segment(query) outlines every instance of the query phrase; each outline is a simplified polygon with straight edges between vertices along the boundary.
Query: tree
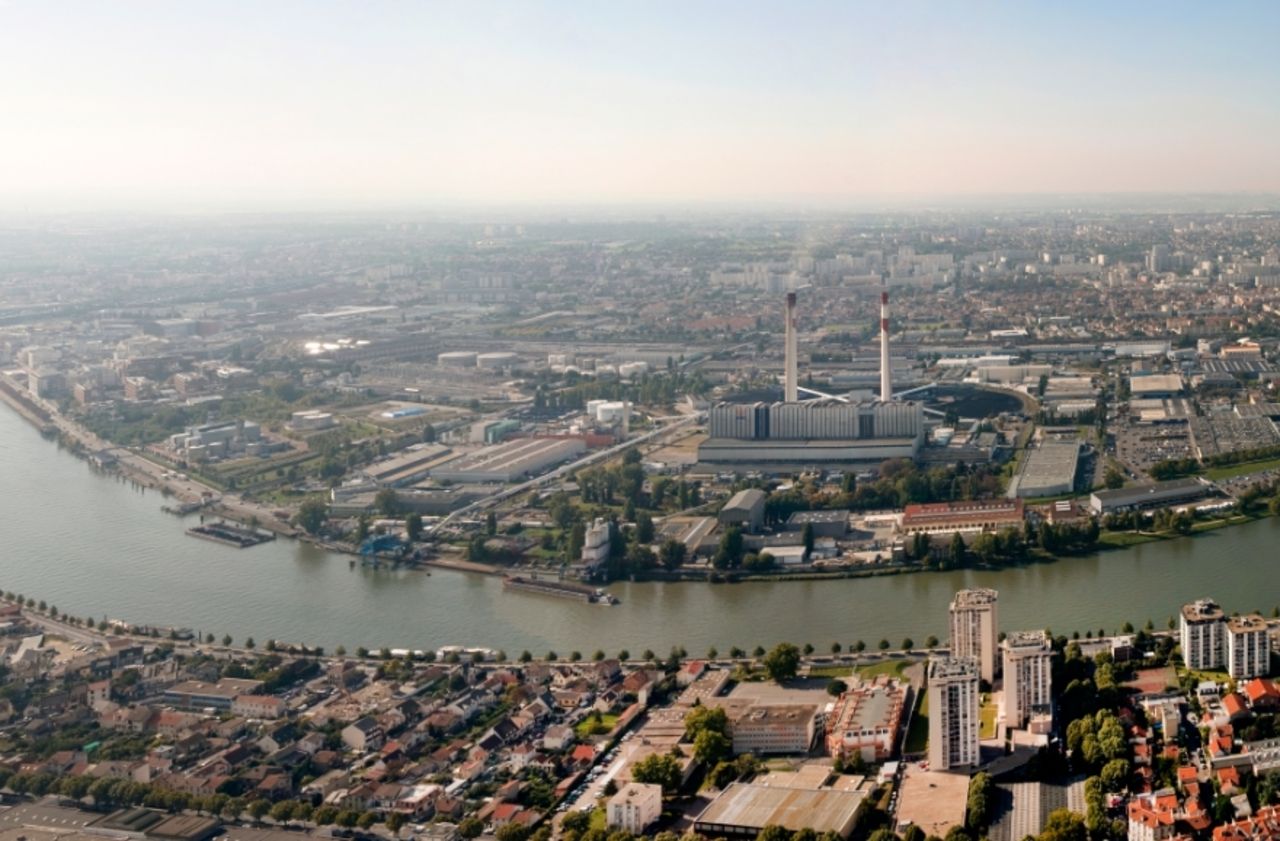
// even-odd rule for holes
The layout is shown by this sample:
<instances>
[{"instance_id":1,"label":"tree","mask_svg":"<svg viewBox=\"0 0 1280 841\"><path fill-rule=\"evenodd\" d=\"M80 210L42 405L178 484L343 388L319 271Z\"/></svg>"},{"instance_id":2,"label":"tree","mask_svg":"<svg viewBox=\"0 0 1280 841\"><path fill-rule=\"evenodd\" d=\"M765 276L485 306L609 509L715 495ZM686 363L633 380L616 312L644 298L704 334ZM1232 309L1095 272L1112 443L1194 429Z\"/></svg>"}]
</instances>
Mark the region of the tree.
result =
<instances>
[{"instance_id":1,"label":"tree","mask_svg":"<svg viewBox=\"0 0 1280 841\"><path fill-rule=\"evenodd\" d=\"M694 742L694 758L710 767L732 755L732 743L726 735L710 730L705 730L698 734Z\"/></svg>"},{"instance_id":2,"label":"tree","mask_svg":"<svg viewBox=\"0 0 1280 841\"><path fill-rule=\"evenodd\" d=\"M1124 486L1125 480L1124 474L1113 464L1109 464L1104 472L1104 484L1107 489L1118 489Z\"/></svg>"},{"instance_id":3,"label":"tree","mask_svg":"<svg viewBox=\"0 0 1280 841\"><path fill-rule=\"evenodd\" d=\"M651 516L644 512L640 512L635 519L636 527L635 534L637 542L644 544L649 544L654 540L655 528L653 520Z\"/></svg>"},{"instance_id":4,"label":"tree","mask_svg":"<svg viewBox=\"0 0 1280 841\"><path fill-rule=\"evenodd\" d=\"M491 510L486 514L485 523L485 533L489 536L494 536L497 532L497 522L496 513Z\"/></svg>"},{"instance_id":5,"label":"tree","mask_svg":"<svg viewBox=\"0 0 1280 841\"><path fill-rule=\"evenodd\" d=\"M254 820L261 820L269 811L272 807L271 803L264 799L256 799L248 804L247 811Z\"/></svg>"},{"instance_id":6,"label":"tree","mask_svg":"<svg viewBox=\"0 0 1280 841\"><path fill-rule=\"evenodd\" d=\"M736 568L740 564L744 551L744 541L741 529L735 526L730 526L723 535L718 548L712 560L713 566L718 569Z\"/></svg>"},{"instance_id":7,"label":"tree","mask_svg":"<svg viewBox=\"0 0 1280 841\"><path fill-rule=\"evenodd\" d=\"M302 502L295 516L295 522L309 534L317 534L326 523L328 515L328 507L322 500L314 497Z\"/></svg>"},{"instance_id":8,"label":"tree","mask_svg":"<svg viewBox=\"0 0 1280 841\"><path fill-rule=\"evenodd\" d=\"M756 841L790 841L791 836L791 832L778 825L770 824L762 828L758 834Z\"/></svg>"},{"instance_id":9,"label":"tree","mask_svg":"<svg viewBox=\"0 0 1280 841\"><path fill-rule=\"evenodd\" d=\"M664 568L668 570L675 570L685 562L686 554L686 547L683 542L673 539L667 539L661 546L659 552L659 558Z\"/></svg>"},{"instance_id":10,"label":"tree","mask_svg":"<svg viewBox=\"0 0 1280 841\"><path fill-rule=\"evenodd\" d=\"M647 756L632 766L632 779L637 782L661 785L664 793L669 795L674 793L678 790L682 780L682 770L677 759L669 754L654 754Z\"/></svg>"},{"instance_id":11,"label":"tree","mask_svg":"<svg viewBox=\"0 0 1280 841\"><path fill-rule=\"evenodd\" d=\"M230 634L225 634L221 640L223 646L228 647L232 645L233 639Z\"/></svg>"},{"instance_id":12,"label":"tree","mask_svg":"<svg viewBox=\"0 0 1280 841\"><path fill-rule=\"evenodd\" d=\"M566 832L574 832L580 835L590 829L591 819L590 813L575 810L566 814L562 822L562 829Z\"/></svg>"},{"instance_id":13,"label":"tree","mask_svg":"<svg viewBox=\"0 0 1280 841\"><path fill-rule=\"evenodd\" d=\"M374 507L385 517L393 517L399 512L399 504L397 499L395 490L391 488L385 488L378 491L374 498Z\"/></svg>"},{"instance_id":14,"label":"tree","mask_svg":"<svg viewBox=\"0 0 1280 841\"><path fill-rule=\"evenodd\" d=\"M414 512L406 516L405 525L408 541L415 542L421 537L423 526L423 520L421 514Z\"/></svg>"},{"instance_id":15,"label":"tree","mask_svg":"<svg viewBox=\"0 0 1280 841\"><path fill-rule=\"evenodd\" d=\"M1118 792L1124 789L1127 785L1130 773L1130 764L1126 759L1118 758L1109 761L1101 768L1100 779L1103 786L1108 792Z\"/></svg>"},{"instance_id":16,"label":"tree","mask_svg":"<svg viewBox=\"0 0 1280 841\"><path fill-rule=\"evenodd\" d=\"M1083 817L1067 809L1063 808L1056 810L1050 814L1041 833L1038 837L1038 841L1087 841L1088 835Z\"/></svg>"},{"instance_id":17,"label":"tree","mask_svg":"<svg viewBox=\"0 0 1280 841\"><path fill-rule=\"evenodd\" d=\"M986 772L979 772L970 781L966 809L966 827L980 836L985 834L985 830L990 823L991 811L991 800L992 780Z\"/></svg>"},{"instance_id":18,"label":"tree","mask_svg":"<svg viewBox=\"0 0 1280 841\"><path fill-rule=\"evenodd\" d=\"M286 823L292 819L294 814L294 802L289 800L283 800L272 805L269 813L272 820L282 823Z\"/></svg>"},{"instance_id":19,"label":"tree","mask_svg":"<svg viewBox=\"0 0 1280 841\"><path fill-rule=\"evenodd\" d=\"M326 826L334 824L337 818L339 812L337 808L331 805L322 805L315 810L312 816L313 822L320 826ZM484 830L482 824L479 831Z\"/></svg>"},{"instance_id":20,"label":"tree","mask_svg":"<svg viewBox=\"0 0 1280 841\"><path fill-rule=\"evenodd\" d=\"M394 834L398 833L405 823L405 819L402 813L393 811L386 816L385 824L388 830Z\"/></svg>"},{"instance_id":21,"label":"tree","mask_svg":"<svg viewBox=\"0 0 1280 841\"><path fill-rule=\"evenodd\" d=\"M763 664L771 679L780 683L795 677L800 659L800 652L797 647L789 643L780 643L766 655Z\"/></svg>"},{"instance_id":22,"label":"tree","mask_svg":"<svg viewBox=\"0 0 1280 841\"><path fill-rule=\"evenodd\" d=\"M966 554L966 548L963 538L959 532L954 532L951 540L949 552L949 557L950 563L953 568L958 568L964 566Z\"/></svg>"},{"instance_id":23,"label":"tree","mask_svg":"<svg viewBox=\"0 0 1280 841\"><path fill-rule=\"evenodd\" d=\"M468 839L473 839L482 834L484 830L484 823L475 817L466 817L458 825L458 831L461 837ZM587 825L589 828L590 818L586 813L575 813L582 814L587 820ZM568 822L567 816L565 820L567 828Z\"/></svg>"},{"instance_id":24,"label":"tree","mask_svg":"<svg viewBox=\"0 0 1280 841\"><path fill-rule=\"evenodd\" d=\"M833 678L828 684L826 690L829 695L837 697L847 691L848 687L844 681L839 679Z\"/></svg>"},{"instance_id":25,"label":"tree","mask_svg":"<svg viewBox=\"0 0 1280 841\"><path fill-rule=\"evenodd\" d=\"M815 534L812 522L806 522L803 527L802 532L802 542L806 555L813 551L815 539Z\"/></svg>"},{"instance_id":26,"label":"tree","mask_svg":"<svg viewBox=\"0 0 1280 841\"><path fill-rule=\"evenodd\" d=\"M253 637L247 637L244 644L244 648L252 651L255 647L255 642Z\"/></svg>"}]
</instances>

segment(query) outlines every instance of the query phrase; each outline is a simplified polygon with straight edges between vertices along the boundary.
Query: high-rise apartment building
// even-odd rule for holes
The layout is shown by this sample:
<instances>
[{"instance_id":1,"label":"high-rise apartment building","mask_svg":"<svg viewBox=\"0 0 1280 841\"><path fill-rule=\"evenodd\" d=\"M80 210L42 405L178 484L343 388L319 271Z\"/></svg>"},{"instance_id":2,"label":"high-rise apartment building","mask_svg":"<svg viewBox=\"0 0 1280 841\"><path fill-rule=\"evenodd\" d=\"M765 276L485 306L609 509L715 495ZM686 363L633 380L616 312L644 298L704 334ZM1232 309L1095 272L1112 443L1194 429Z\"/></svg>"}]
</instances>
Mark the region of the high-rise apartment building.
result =
<instances>
[{"instance_id":1,"label":"high-rise apartment building","mask_svg":"<svg viewBox=\"0 0 1280 841\"><path fill-rule=\"evenodd\" d=\"M1008 634L1002 644L1004 719L1007 726L1021 729L1033 714L1051 711L1051 668L1052 648L1050 640L1043 631L1019 631Z\"/></svg>"},{"instance_id":2,"label":"high-rise apartment building","mask_svg":"<svg viewBox=\"0 0 1280 841\"><path fill-rule=\"evenodd\" d=\"M1206 598L1183 606L1180 615L1180 642L1184 664L1190 669L1203 670L1217 669L1223 667L1225 652L1225 614L1214 600Z\"/></svg>"},{"instance_id":3,"label":"high-rise apartment building","mask_svg":"<svg viewBox=\"0 0 1280 841\"><path fill-rule=\"evenodd\" d=\"M928 670L929 733L928 759L933 770L974 767L979 763L979 669L973 658L938 657L930 660Z\"/></svg>"},{"instance_id":4,"label":"high-rise apartment building","mask_svg":"<svg viewBox=\"0 0 1280 841\"><path fill-rule=\"evenodd\" d=\"M1248 679L1268 674L1270 670L1270 644L1266 620L1259 613L1234 617L1226 621L1226 648L1225 665L1231 677L1238 680Z\"/></svg>"},{"instance_id":5,"label":"high-rise apartment building","mask_svg":"<svg viewBox=\"0 0 1280 841\"><path fill-rule=\"evenodd\" d=\"M990 589L966 589L957 592L950 606L950 653L952 657L972 657L977 662L980 679L990 683L994 682L998 667L997 654L998 633L997 610L997 591Z\"/></svg>"}]
</instances>

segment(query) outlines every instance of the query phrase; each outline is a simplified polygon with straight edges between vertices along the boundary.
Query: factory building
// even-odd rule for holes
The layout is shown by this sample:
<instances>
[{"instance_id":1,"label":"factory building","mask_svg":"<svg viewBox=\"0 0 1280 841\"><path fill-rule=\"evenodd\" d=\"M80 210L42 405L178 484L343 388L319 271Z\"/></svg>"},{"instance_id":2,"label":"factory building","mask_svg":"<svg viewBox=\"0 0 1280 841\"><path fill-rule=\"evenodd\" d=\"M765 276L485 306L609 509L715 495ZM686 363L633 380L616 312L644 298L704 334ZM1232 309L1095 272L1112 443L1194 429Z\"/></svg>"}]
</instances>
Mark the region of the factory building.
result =
<instances>
[{"instance_id":1,"label":"factory building","mask_svg":"<svg viewBox=\"0 0 1280 841\"><path fill-rule=\"evenodd\" d=\"M923 405L912 402L883 402L847 403L835 400L817 400L794 403L718 404L709 411L709 439L699 447L699 460L710 463L729 462L812 464L827 462L880 461L891 458L914 458L924 438Z\"/></svg>"},{"instance_id":2,"label":"factory building","mask_svg":"<svg viewBox=\"0 0 1280 841\"><path fill-rule=\"evenodd\" d=\"M430 474L433 479L469 483L511 482L541 473L554 466L585 453L586 443L582 438L520 438L498 445L486 447L431 470Z\"/></svg>"}]
</instances>

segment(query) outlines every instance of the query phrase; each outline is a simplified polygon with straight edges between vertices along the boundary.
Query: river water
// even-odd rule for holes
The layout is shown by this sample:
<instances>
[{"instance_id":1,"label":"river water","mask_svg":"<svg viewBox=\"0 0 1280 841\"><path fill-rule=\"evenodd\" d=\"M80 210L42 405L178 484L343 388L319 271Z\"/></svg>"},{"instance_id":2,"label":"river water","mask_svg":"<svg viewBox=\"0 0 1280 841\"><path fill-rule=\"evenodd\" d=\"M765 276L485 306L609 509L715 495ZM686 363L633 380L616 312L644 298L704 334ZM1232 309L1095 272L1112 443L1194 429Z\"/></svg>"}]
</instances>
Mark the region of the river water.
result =
<instances>
[{"instance_id":1,"label":"river water","mask_svg":"<svg viewBox=\"0 0 1280 841\"><path fill-rule=\"evenodd\" d=\"M241 551L184 535L188 522L160 512L163 496L101 473L46 440L6 406L0 409L0 588L44 599L75 616L112 617L140 623L191 627L202 632L323 645L431 647L447 644L485 645L517 652L620 650L665 652L678 643L698 655L710 646L751 648L786 640L827 650L833 640L848 644L862 638L871 648L883 637L896 646L908 635L920 646L929 634L946 637L946 607L956 588L986 585L1000 590L1000 626L1005 629L1052 627L1056 632L1105 628L1152 619L1161 628L1182 602L1214 595L1228 611L1269 610L1280 601L1280 578L1277 574L1280 517L1197 537L997 572L964 571L821 581L744 583L731 585L638 583L611 585L623 604L606 607L523 593L504 593L497 578L449 571L380 571L349 567L349 558L285 539Z\"/></svg>"}]
</instances>

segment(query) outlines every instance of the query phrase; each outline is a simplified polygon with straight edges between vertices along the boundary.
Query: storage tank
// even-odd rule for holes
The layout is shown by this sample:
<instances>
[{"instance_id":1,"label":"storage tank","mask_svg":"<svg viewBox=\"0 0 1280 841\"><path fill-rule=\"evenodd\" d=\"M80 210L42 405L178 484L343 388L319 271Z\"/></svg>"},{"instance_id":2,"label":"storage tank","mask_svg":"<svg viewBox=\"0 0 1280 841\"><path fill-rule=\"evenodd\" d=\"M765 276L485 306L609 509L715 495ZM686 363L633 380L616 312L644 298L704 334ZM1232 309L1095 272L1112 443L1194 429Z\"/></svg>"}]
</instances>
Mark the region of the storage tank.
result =
<instances>
[{"instance_id":1,"label":"storage tank","mask_svg":"<svg viewBox=\"0 0 1280 841\"><path fill-rule=\"evenodd\" d=\"M437 362L439 366L452 368L475 367L477 363L477 356L476 352L468 351L453 351L439 354L437 358Z\"/></svg>"},{"instance_id":2,"label":"storage tank","mask_svg":"<svg viewBox=\"0 0 1280 841\"><path fill-rule=\"evenodd\" d=\"M476 363L477 367L492 370L509 368L516 364L519 358L517 354L510 352L489 352L476 355Z\"/></svg>"},{"instance_id":3,"label":"storage tank","mask_svg":"<svg viewBox=\"0 0 1280 841\"><path fill-rule=\"evenodd\" d=\"M609 402L604 402L596 408L595 417L598 422L604 424L614 424L622 421L627 410L627 404L619 401L611 401Z\"/></svg>"}]
</instances>

